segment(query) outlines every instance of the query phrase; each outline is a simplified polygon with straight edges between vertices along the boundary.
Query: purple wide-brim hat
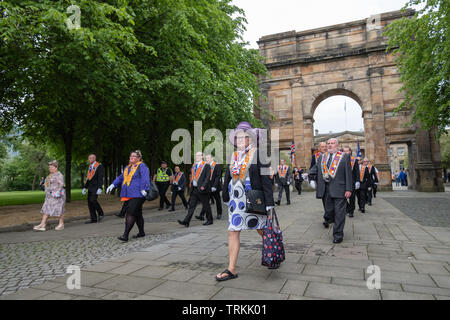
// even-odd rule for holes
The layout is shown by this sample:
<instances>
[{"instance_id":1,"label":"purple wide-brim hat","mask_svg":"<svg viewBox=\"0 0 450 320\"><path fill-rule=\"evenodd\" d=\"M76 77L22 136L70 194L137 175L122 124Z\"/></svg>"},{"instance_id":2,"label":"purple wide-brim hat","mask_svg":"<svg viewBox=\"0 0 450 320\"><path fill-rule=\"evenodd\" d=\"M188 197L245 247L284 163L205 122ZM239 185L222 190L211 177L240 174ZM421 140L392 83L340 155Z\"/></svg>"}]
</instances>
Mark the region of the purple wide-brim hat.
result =
<instances>
[{"instance_id":1,"label":"purple wide-brim hat","mask_svg":"<svg viewBox=\"0 0 450 320\"><path fill-rule=\"evenodd\" d=\"M242 131L246 133L250 136L253 145L259 144L264 137L264 133L265 129L255 128L252 127L250 123L249 123L245 121L244 122L240 122L236 128L236 129L232 130L229 135L229 139L230 143L234 146L236 146L236 134L240 131Z\"/></svg>"}]
</instances>

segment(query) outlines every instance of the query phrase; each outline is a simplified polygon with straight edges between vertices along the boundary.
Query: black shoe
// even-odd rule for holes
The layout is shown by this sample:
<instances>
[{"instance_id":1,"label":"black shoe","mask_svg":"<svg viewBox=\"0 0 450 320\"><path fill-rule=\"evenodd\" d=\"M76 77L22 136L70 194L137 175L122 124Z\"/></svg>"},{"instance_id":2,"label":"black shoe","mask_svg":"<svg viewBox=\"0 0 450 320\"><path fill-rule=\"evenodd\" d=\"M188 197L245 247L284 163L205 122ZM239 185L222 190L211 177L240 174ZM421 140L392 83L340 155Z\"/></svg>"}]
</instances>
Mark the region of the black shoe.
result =
<instances>
[{"instance_id":1,"label":"black shoe","mask_svg":"<svg viewBox=\"0 0 450 320\"><path fill-rule=\"evenodd\" d=\"M214 224L213 223L213 221L208 221L203 224L205 226Z\"/></svg>"},{"instance_id":2,"label":"black shoe","mask_svg":"<svg viewBox=\"0 0 450 320\"><path fill-rule=\"evenodd\" d=\"M372 203L368 203L369 206L372 206Z\"/></svg>"},{"instance_id":3,"label":"black shoe","mask_svg":"<svg viewBox=\"0 0 450 320\"><path fill-rule=\"evenodd\" d=\"M84 223L86 224L96 223L98 222L93 220L89 220Z\"/></svg>"},{"instance_id":4,"label":"black shoe","mask_svg":"<svg viewBox=\"0 0 450 320\"><path fill-rule=\"evenodd\" d=\"M216 219L219 220L221 219L222 215L217 215Z\"/></svg>"},{"instance_id":5,"label":"black shoe","mask_svg":"<svg viewBox=\"0 0 450 320\"><path fill-rule=\"evenodd\" d=\"M323 222L323 224L325 228L329 228L329 223L327 222Z\"/></svg>"},{"instance_id":6,"label":"black shoe","mask_svg":"<svg viewBox=\"0 0 450 320\"><path fill-rule=\"evenodd\" d=\"M195 216L195 218L201 221L204 221L205 220L203 216Z\"/></svg>"},{"instance_id":7,"label":"black shoe","mask_svg":"<svg viewBox=\"0 0 450 320\"><path fill-rule=\"evenodd\" d=\"M365 209L363 209L362 208L361 213L365 213Z\"/></svg>"},{"instance_id":8,"label":"black shoe","mask_svg":"<svg viewBox=\"0 0 450 320\"><path fill-rule=\"evenodd\" d=\"M145 233L140 234L139 232L138 234L135 235L131 237L134 239L141 238L141 237L145 237Z\"/></svg>"},{"instance_id":9,"label":"black shoe","mask_svg":"<svg viewBox=\"0 0 450 320\"><path fill-rule=\"evenodd\" d=\"M162 211L164 209L162 208L158 208L158 211Z\"/></svg>"},{"instance_id":10,"label":"black shoe","mask_svg":"<svg viewBox=\"0 0 450 320\"><path fill-rule=\"evenodd\" d=\"M171 212L175 211L175 209L170 209L169 212Z\"/></svg>"},{"instance_id":11,"label":"black shoe","mask_svg":"<svg viewBox=\"0 0 450 320\"><path fill-rule=\"evenodd\" d=\"M116 217L123 218L125 217L125 215L121 215L119 212L118 214L114 214Z\"/></svg>"},{"instance_id":12,"label":"black shoe","mask_svg":"<svg viewBox=\"0 0 450 320\"><path fill-rule=\"evenodd\" d=\"M120 240L124 242L127 242L128 240L129 239L122 236L121 236L117 238L119 239L117 240Z\"/></svg>"},{"instance_id":13,"label":"black shoe","mask_svg":"<svg viewBox=\"0 0 450 320\"><path fill-rule=\"evenodd\" d=\"M278 205L280 205L280 201L278 201L274 202Z\"/></svg>"},{"instance_id":14,"label":"black shoe","mask_svg":"<svg viewBox=\"0 0 450 320\"><path fill-rule=\"evenodd\" d=\"M104 217L104 215L99 215L98 218L98 222L100 222Z\"/></svg>"},{"instance_id":15,"label":"black shoe","mask_svg":"<svg viewBox=\"0 0 450 320\"><path fill-rule=\"evenodd\" d=\"M288 202L287 201L287 205L290 205L292 203Z\"/></svg>"},{"instance_id":16,"label":"black shoe","mask_svg":"<svg viewBox=\"0 0 450 320\"><path fill-rule=\"evenodd\" d=\"M189 223L185 223L184 221L177 220L179 224L186 226L184 227L189 227Z\"/></svg>"},{"instance_id":17,"label":"black shoe","mask_svg":"<svg viewBox=\"0 0 450 320\"><path fill-rule=\"evenodd\" d=\"M344 240L342 239L335 239L334 238L333 243L337 244L342 242Z\"/></svg>"},{"instance_id":18,"label":"black shoe","mask_svg":"<svg viewBox=\"0 0 450 320\"><path fill-rule=\"evenodd\" d=\"M352 218L355 216L353 214L349 214L349 217Z\"/></svg>"}]
</instances>

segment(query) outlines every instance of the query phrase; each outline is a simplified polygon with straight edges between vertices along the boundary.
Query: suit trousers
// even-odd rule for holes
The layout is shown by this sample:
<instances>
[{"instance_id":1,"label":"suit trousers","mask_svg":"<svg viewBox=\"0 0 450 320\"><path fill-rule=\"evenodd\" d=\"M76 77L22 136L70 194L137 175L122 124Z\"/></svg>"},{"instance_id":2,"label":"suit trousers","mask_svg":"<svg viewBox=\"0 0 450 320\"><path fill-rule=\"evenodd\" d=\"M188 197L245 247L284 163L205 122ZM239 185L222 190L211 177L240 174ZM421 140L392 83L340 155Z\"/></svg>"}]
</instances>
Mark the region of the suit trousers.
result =
<instances>
[{"instance_id":1,"label":"suit trousers","mask_svg":"<svg viewBox=\"0 0 450 320\"><path fill-rule=\"evenodd\" d=\"M206 218L208 222L212 222L213 220L212 213L209 201L210 198L208 193L200 193L197 187L193 187L190 197L189 202L189 206L188 213L184 220L185 223L189 223L195 211L196 207L199 202L202 204L202 211L204 210L206 213Z\"/></svg>"},{"instance_id":2,"label":"suit trousers","mask_svg":"<svg viewBox=\"0 0 450 320\"><path fill-rule=\"evenodd\" d=\"M347 213L351 215L355 214L354 213L355 207L355 203L356 191L357 190L353 191L351 197L349 198L349 202L347 204Z\"/></svg>"},{"instance_id":3,"label":"suit trousers","mask_svg":"<svg viewBox=\"0 0 450 320\"><path fill-rule=\"evenodd\" d=\"M163 208L165 203L168 206L172 205L171 204L169 201L166 196L167 191L170 185L170 182L156 182L157 187L158 187L160 199L160 208Z\"/></svg>"},{"instance_id":4,"label":"suit trousers","mask_svg":"<svg viewBox=\"0 0 450 320\"><path fill-rule=\"evenodd\" d=\"M214 199L216 206L217 212L217 216L221 216L222 214L222 204L220 195L220 191L210 192L210 198ZM206 213L205 208L203 208L200 214L200 215L202 218L205 214Z\"/></svg>"},{"instance_id":5,"label":"suit trousers","mask_svg":"<svg viewBox=\"0 0 450 320\"><path fill-rule=\"evenodd\" d=\"M181 199L184 206L185 207L187 207L188 204L185 198L184 194L184 190L180 190L182 191L172 191L172 195L171 200L172 209L174 209L175 205L176 198L178 195Z\"/></svg>"},{"instance_id":6,"label":"suit trousers","mask_svg":"<svg viewBox=\"0 0 450 320\"><path fill-rule=\"evenodd\" d=\"M283 190L285 191L286 195L287 204L288 203L290 203L290 194L289 185L283 185L279 184L278 187L279 192L278 197L278 202L280 202L282 197Z\"/></svg>"},{"instance_id":7,"label":"suit trousers","mask_svg":"<svg viewBox=\"0 0 450 320\"><path fill-rule=\"evenodd\" d=\"M295 186L298 191L298 194L301 195L302 189L302 181L296 180L295 182Z\"/></svg>"},{"instance_id":8,"label":"suit trousers","mask_svg":"<svg viewBox=\"0 0 450 320\"><path fill-rule=\"evenodd\" d=\"M372 195L373 188L371 188L370 192L368 189L367 192L367 203L371 205L372 204L372 200L373 194Z\"/></svg>"},{"instance_id":9,"label":"suit trousers","mask_svg":"<svg viewBox=\"0 0 450 320\"><path fill-rule=\"evenodd\" d=\"M360 210L364 210L365 209L365 205L367 201L367 196L368 198L367 191L368 193L367 189L360 189L358 190L357 191L358 205Z\"/></svg>"},{"instance_id":10,"label":"suit trousers","mask_svg":"<svg viewBox=\"0 0 450 320\"><path fill-rule=\"evenodd\" d=\"M344 232L343 232L345 224L346 214L347 202L346 198L332 198L329 193L328 186L326 183L324 198L325 196L325 209L331 221L334 221L333 230L333 236L334 240L341 240L344 236Z\"/></svg>"},{"instance_id":11,"label":"suit trousers","mask_svg":"<svg viewBox=\"0 0 450 320\"><path fill-rule=\"evenodd\" d=\"M97 212L99 217L104 215L104 213L98 201L98 196L95 191L88 191L88 206L90 213L91 221L97 221Z\"/></svg>"}]
</instances>

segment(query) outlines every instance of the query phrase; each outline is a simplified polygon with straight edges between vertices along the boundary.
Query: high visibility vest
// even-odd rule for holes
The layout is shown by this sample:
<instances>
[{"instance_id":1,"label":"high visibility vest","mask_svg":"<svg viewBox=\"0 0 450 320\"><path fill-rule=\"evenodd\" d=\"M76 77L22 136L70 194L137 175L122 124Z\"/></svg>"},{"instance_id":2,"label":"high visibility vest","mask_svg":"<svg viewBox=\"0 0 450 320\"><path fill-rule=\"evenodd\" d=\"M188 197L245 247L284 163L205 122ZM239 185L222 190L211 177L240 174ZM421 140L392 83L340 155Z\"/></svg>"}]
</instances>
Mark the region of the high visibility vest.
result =
<instances>
[{"instance_id":1,"label":"high visibility vest","mask_svg":"<svg viewBox=\"0 0 450 320\"><path fill-rule=\"evenodd\" d=\"M168 174L167 173L168 169L167 167L164 171L162 168L158 168L157 172L157 176L156 181L159 182L166 182L170 181L170 178Z\"/></svg>"}]
</instances>

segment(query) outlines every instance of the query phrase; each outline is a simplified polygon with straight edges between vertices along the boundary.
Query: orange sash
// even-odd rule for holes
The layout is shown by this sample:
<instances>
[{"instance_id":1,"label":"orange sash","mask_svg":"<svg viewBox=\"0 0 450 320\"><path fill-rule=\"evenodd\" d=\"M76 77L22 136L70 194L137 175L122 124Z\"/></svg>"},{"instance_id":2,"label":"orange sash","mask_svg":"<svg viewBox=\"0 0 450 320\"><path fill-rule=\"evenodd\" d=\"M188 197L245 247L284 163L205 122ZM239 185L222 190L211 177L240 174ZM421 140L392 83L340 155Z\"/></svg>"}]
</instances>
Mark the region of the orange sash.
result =
<instances>
[{"instance_id":1,"label":"orange sash","mask_svg":"<svg viewBox=\"0 0 450 320\"><path fill-rule=\"evenodd\" d=\"M363 180L366 166L362 165L361 164L360 177L360 181L362 182Z\"/></svg>"},{"instance_id":2,"label":"orange sash","mask_svg":"<svg viewBox=\"0 0 450 320\"><path fill-rule=\"evenodd\" d=\"M205 161L202 161L199 167L195 170L195 165L192 166L191 173L191 179L190 184L191 182L191 185L193 180L198 181L198 179L200 175L203 170L205 163Z\"/></svg>"},{"instance_id":3,"label":"orange sash","mask_svg":"<svg viewBox=\"0 0 450 320\"><path fill-rule=\"evenodd\" d=\"M174 184L178 184L178 182L180 179L183 173L181 172L180 172L175 176L174 183Z\"/></svg>"},{"instance_id":4,"label":"orange sash","mask_svg":"<svg viewBox=\"0 0 450 320\"><path fill-rule=\"evenodd\" d=\"M288 166L283 166L285 167L283 171L281 171L281 167L279 164L278 169L278 171L280 175L280 177L284 178L285 177L287 172Z\"/></svg>"},{"instance_id":5,"label":"orange sash","mask_svg":"<svg viewBox=\"0 0 450 320\"><path fill-rule=\"evenodd\" d=\"M94 167L91 171L91 166L89 167L86 179L87 179L87 181L91 180L95 174L96 171L98 166L99 166L99 164L97 161L94 165Z\"/></svg>"},{"instance_id":6,"label":"orange sash","mask_svg":"<svg viewBox=\"0 0 450 320\"><path fill-rule=\"evenodd\" d=\"M233 180L241 179L243 182L247 167L249 162L255 150L255 148L251 148L247 153L244 162L240 168L239 175L237 175L233 174ZM234 154L235 161L236 160L238 159L238 151L235 151Z\"/></svg>"},{"instance_id":7,"label":"orange sash","mask_svg":"<svg viewBox=\"0 0 450 320\"><path fill-rule=\"evenodd\" d=\"M216 163L214 160L213 163L209 166L211 166L211 174L210 179L212 179L213 174Z\"/></svg>"},{"instance_id":8,"label":"orange sash","mask_svg":"<svg viewBox=\"0 0 450 320\"><path fill-rule=\"evenodd\" d=\"M128 185L126 186L130 186L131 180L139 166L142 162L138 162L136 165L131 165L131 164L126 167L123 173L124 178L123 181L123 187L126 183Z\"/></svg>"},{"instance_id":9,"label":"orange sash","mask_svg":"<svg viewBox=\"0 0 450 320\"><path fill-rule=\"evenodd\" d=\"M356 158L353 156L351 156L351 166L352 170L353 170Z\"/></svg>"}]
</instances>

